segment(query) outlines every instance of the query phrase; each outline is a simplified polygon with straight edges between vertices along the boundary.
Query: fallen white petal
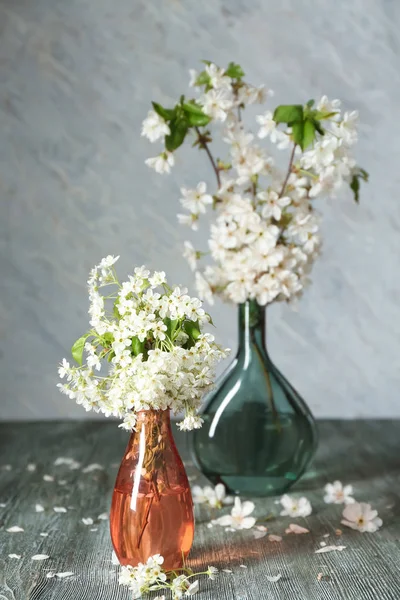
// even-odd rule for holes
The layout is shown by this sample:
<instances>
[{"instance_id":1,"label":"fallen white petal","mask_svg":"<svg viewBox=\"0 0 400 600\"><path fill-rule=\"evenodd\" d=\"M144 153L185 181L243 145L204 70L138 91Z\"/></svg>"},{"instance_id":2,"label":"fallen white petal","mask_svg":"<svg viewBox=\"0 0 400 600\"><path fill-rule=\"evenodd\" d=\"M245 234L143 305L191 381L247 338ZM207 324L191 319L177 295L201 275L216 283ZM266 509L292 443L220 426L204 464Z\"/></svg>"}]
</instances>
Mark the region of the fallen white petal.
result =
<instances>
[{"instance_id":1,"label":"fallen white petal","mask_svg":"<svg viewBox=\"0 0 400 600\"><path fill-rule=\"evenodd\" d=\"M109 516L108 513L103 513L98 516L99 521L100 520L108 520Z\"/></svg>"},{"instance_id":2,"label":"fallen white petal","mask_svg":"<svg viewBox=\"0 0 400 600\"><path fill-rule=\"evenodd\" d=\"M7 529L6 530L6 531L11 533L22 532L24 531L24 529L18 526L13 526Z\"/></svg>"},{"instance_id":3,"label":"fallen white petal","mask_svg":"<svg viewBox=\"0 0 400 600\"><path fill-rule=\"evenodd\" d=\"M273 582L274 583L280 580L282 576L281 574L277 574L276 576L269 576L267 575L266 577L269 582Z\"/></svg>"},{"instance_id":4,"label":"fallen white petal","mask_svg":"<svg viewBox=\"0 0 400 600\"><path fill-rule=\"evenodd\" d=\"M49 556L44 554L38 554L31 557L31 560L40 561L45 560L49 558Z\"/></svg>"},{"instance_id":5,"label":"fallen white petal","mask_svg":"<svg viewBox=\"0 0 400 600\"><path fill-rule=\"evenodd\" d=\"M41 504L36 504L35 506L35 510L37 513L44 512L45 509L44 508Z\"/></svg>"},{"instance_id":6,"label":"fallen white petal","mask_svg":"<svg viewBox=\"0 0 400 600\"><path fill-rule=\"evenodd\" d=\"M331 535L328 533L325 534L321 537L326 538L327 538Z\"/></svg>"},{"instance_id":7,"label":"fallen white petal","mask_svg":"<svg viewBox=\"0 0 400 600\"><path fill-rule=\"evenodd\" d=\"M46 574L46 577L49 578L53 578L55 577L55 573L54 572L50 572Z\"/></svg>"},{"instance_id":8,"label":"fallen white petal","mask_svg":"<svg viewBox=\"0 0 400 600\"><path fill-rule=\"evenodd\" d=\"M4 465L2 467L3 470L10 471L12 470L12 466L8 464Z\"/></svg>"},{"instance_id":9,"label":"fallen white petal","mask_svg":"<svg viewBox=\"0 0 400 600\"><path fill-rule=\"evenodd\" d=\"M282 537L278 535L271 534L268 536L268 540L271 542L280 542L282 541Z\"/></svg>"},{"instance_id":10,"label":"fallen white petal","mask_svg":"<svg viewBox=\"0 0 400 600\"><path fill-rule=\"evenodd\" d=\"M98 528L91 528L90 530L91 532L95 532L98 531Z\"/></svg>"},{"instance_id":11,"label":"fallen white petal","mask_svg":"<svg viewBox=\"0 0 400 600\"><path fill-rule=\"evenodd\" d=\"M321 548L322 547L326 547L327 546L326 542L322 541L320 543Z\"/></svg>"},{"instance_id":12,"label":"fallen white petal","mask_svg":"<svg viewBox=\"0 0 400 600\"><path fill-rule=\"evenodd\" d=\"M94 522L92 518L82 518L82 520L83 524L88 525L93 525Z\"/></svg>"},{"instance_id":13,"label":"fallen white petal","mask_svg":"<svg viewBox=\"0 0 400 600\"><path fill-rule=\"evenodd\" d=\"M67 484L67 480L60 480L59 479L58 484L63 486Z\"/></svg>"},{"instance_id":14,"label":"fallen white petal","mask_svg":"<svg viewBox=\"0 0 400 600\"><path fill-rule=\"evenodd\" d=\"M323 547L315 551L316 554L325 553L335 551L341 551L345 549L347 547L345 546L332 546L334 545L330 546Z\"/></svg>"},{"instance_id":15,"label":"fallen white petal","mask_svg":"<svg viewBox=\"0 0 400 600\"><path fill-rule=\"evenodd\" d=\"M253 532L253 535L255 539L260 539L266 536L267 534L267 532L265 531L257 531L257 530Z\"/></svg>"},{"instance_id":16,"label":"fallen white petal","mask_svg":"<svg viewBox=\"0 0 400 600\"><path fill-rule=\"evenodd\" d=\"M120 565L120 563L116 554L115 551L112 551L112 555L111 560L113 565Z\"/></svg>"},{"instance_id":17,"label":"fallen white petal","mask_svg":"<svg viewBox=\"0 0 400 600\"><path fill-rule=\"evenodd\" d=\"M290 533L299 534L304 534L309 533L309 530L301 526L292 523L289 526L285 531L285 533L290 534Z\"/></svg>"},{"instance_id":18,"label":"fallen white petal","mask_svg":"<svg viewBox=\"0 0 400 600\"><path fill-rule=\"evenodd\" d=\"M92 463L94 464L90 464L83 469L82 470L83 473L89 473L98 470L104 470L104 467L101 465L97 463Z\"/></svg>"},{"instance_id":19,"label":"fallen white petal","mask_svg":"<svg viewBox=\"0 0 400 600\"><path fill-rule=\"evenodd\" d=\"M238 566L242 567L241 568L247 569L248 567L246 565L242 564Z\"/></svg>"},{"instance_id":20,"label":"fallen white petal","mask_svg":"<svg viewBox=\"0 0 400 600\"><path fill-rule=\"evenodd\" d=\"M52 482L54 481L54 477L50 475L47 475L47 474L43 476L43 480L47 482Z\"/></svg>"},{"instance_id":21,"label":"fallen white petal","mask_svg":"<svg viewBox=\"0 0 400 600\"><path fill-rule=\"evenodd\" d=\"M75 574L72 572L61 572L54 574L59 578L64 578L69 577Z\"/></svg>"},{"instance_id":22,"label":"fallen white petal","mask_svg":"<svg viewBox=\"0 0 400 600\"><path fill-rule=\"evenodd\" d=\"M266 527L262 525L259 525L255 527L258 531L267 531L267 527Z\"/></svg>"},{"instance_id":23,"label":"fallen white petal","mask_svg":"<svg viewBox=\"0 0 400 600\"><path fill-rule=\"evenodd\" d=\"M228 573L232 573L232 570L226 569L222 569L222 572Z\"/></svg>"},{"instance_id":24,"label":"fallen white petal","mask_svg":"<svg viewBox=\"0 0 400 600\"><path fill-rule=\"evenodd\" d=\"M209 528L209 529L213 528L213 524L210 522L211 523L207 523L207 528Z\"/></svg>"},{"instance_id":25,"label":"fallen white petal","mask_svg":"<svg viewBox=\"0 0 400 600\"><path fill-rule=\"evenodd\" d=\"M43 532L39 534L41 535L39 536L46 537L50 534Z\"/></svg>"},{"instance_id":26,"label":"fallen white petal","mask_svg":"<svg viewBox=\"0 0 400 600\"><path fill-rule=\"evenodd\" d=\"M189 482L194 481L198 478L196 475L191 475L193 476L188 476L188 480Z\"/></svg>"},{"instance_id":27,"label":"fallen white petal","mask_svg":"<svg viewBox=\"0 0 400 600\"><path fill-rule=\"evenodd\" d=\"M5 508L6 507L6 503L0 503L0 508Z\"/></svg>"},{"instance_id":28,"label":"fallen white petal","mask_svg":"<svg viewBox=\"0 0 400 600\"><path fill-rule=\"evenodd\" d=\"M53 507L54 512L59 513L67 513L67 509L64 507Z\"/></svg>"},{"instance_id":29,"label":"fallen white petal","mask_svg":"<svg viewBox=\"0 0 400 600\"><path fill-rule=\"evenodd\" d=\"M36 469L36 464L31 463L27 465L26 470L29 472L34 472Z\"/></svg>"},{"instance_id":30,"label":"fallen white petal","mask_svg":"<svg viewBox=\"0 0 400 600\"><path fill-rule=\"evenodd\" d=\"M66 457L58 457L53 463L55 466L68 465L72 464L76 462L75 459Z\"/></svg>"},{"instance_id":31,"label":"fallen white petal","mask_svg":"<svg viewBox=\"0 0 400 600\"><path fill-rule=\"evenodd\" d=\"M21 558L21 555L13 554L9 554L8 556L10 557L8 558L19 559Z\"/></svg>"}]
</instances>

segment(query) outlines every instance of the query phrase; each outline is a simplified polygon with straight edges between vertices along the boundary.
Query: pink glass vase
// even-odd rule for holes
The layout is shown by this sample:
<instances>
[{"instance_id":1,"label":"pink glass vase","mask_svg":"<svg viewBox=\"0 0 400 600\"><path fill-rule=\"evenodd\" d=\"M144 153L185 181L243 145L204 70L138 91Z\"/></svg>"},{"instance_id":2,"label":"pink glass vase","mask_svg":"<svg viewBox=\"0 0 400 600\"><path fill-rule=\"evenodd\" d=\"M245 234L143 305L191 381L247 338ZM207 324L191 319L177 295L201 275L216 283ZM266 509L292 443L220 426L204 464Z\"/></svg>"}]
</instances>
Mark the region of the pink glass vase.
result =
<instances>
[{"instance_id":1,"label":"pink glass vase","mask_svg":"<svg viewBox=\"0 0 400 600\"><path fill-rule=\"evenodd\" d=\"M163 569L170 570L181 568L186 557L191 549L194 533L193 503L189 484L184 466L178 452L172 435L169 410L163 411L141 411L138 415L136 430L132 433L119 469L113 494L110 518L111 537L115 552L121 565L137 566L139 562L145 563L150 556L158 553L164 557Z\"/></svg>"}]
</instances>

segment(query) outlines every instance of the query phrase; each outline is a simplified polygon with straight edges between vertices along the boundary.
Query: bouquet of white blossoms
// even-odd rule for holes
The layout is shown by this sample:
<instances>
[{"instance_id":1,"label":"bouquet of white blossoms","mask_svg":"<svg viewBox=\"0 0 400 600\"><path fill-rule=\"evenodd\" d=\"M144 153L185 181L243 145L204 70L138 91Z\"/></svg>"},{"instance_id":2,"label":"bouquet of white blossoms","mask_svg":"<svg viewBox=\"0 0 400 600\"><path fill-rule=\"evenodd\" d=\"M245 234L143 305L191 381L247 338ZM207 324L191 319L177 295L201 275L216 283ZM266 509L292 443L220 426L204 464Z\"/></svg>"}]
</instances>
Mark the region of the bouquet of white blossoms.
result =
<instances>
[{"instance_id":1,"label":"bouquet of white blossoms","mask_svg":"<svg viewBox=\"0 0 400 600\"><path fill-rule=\"evenodd\" d=\"M175 162L175 152L188 136L194 144L206 152L216 177L217 189L209 194L205 182L200 182L195 189L181 188L181 203L188 212L177 215L180 222L196 230L201 216L210 205L216 210L216 217L211 226L208 246L214 263L199 271L196 262L208 252L197 251L189 241L185 242L185 255L195 273L199 296L213 303L213 294L219 294L224 300L240 303L254 298L261 306L279 300L288 300L300 295L307 281L311 267L320 250L319 220L314 204L318 196L336 196L344 183L349 184L358 202L360 181L369 179L367 172L357 166L351 151L357 140L357 112L341 112L339 100L329 101L325 95L316 104L313 99L304 104L280 105L273 111L268 110L255 118L259 125L258 138L267 138L279 150L287 150L289 154L288 165L283 173L277 168L273 157L255 141L255 135L246 129L242 118L245 107L254 103L263 104L272 93L263 86L255 87L243 81L244 73L239 65L232 63L224 69L204 60L206 66L202 72L191 71L191 86L199 93L189 101L183 96L171 110L153 102L153 109L143 123L142 134L152 142L164 138L164 149L159 155L145 162L159 173L169 173ZM222 124L222 138L229 148L229 156L223 160L214 158L210 125Z\"/></svg>"},{"instance_id":2,"label":"bouquet of white blossoms","mask_svg":"<svg viewBox=\"0 0 400 600\"><path fill-rule=\"evenodd\" d=\"M72 348L72 354L79 367L71 366L64 358L59 369L59 377L68 379L66 384L59 384L60 390L85 408L123 419L122 427L128 430L135 428L137 412L150 409L161 410L171 409L175 413L184 412L184 419L179 425L181 429L188 430L201 427L202 420L197 414L203 394L212 386L215 376L214 369L217 362L227 355L215 342L212 335L202 332L203 326L212 320L204 310L200 300L189 296L186 289L177 287L171 289L167 284L164 271L151 273L144 267L135 268L134 275L120 285L113 265L118 258L107 256L92 270L88 281L90 304L89 310L91 330L77 340ZM101 295L100 290L106 287L107 295ZM98 374L104 366L107 373ZM87 360L82 365L84 352Z\"/></svg>"}]
</instances>

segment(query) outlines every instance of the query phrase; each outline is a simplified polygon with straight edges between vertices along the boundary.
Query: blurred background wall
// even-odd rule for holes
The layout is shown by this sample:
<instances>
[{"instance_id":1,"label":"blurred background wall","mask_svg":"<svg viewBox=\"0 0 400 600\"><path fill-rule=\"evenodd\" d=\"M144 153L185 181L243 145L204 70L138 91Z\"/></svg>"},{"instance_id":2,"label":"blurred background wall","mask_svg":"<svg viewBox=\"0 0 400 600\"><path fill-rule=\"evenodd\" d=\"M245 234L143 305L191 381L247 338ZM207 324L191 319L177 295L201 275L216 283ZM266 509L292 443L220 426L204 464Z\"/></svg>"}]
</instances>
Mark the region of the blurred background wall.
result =
<instances>
[{"instance_id":1,"label":"blurred background wall","mask_svg":"<svg viewBox=\"0 0 400 600\"><path fill-rule=\"evenodd\" d=\"M179 163L170 176L158 176L144 165L144 159L154 154L154 148L140 137L141 122L152 98L167 104L188 89L188 72L203 57L224 65L231 60L241 63L251 84L265 83L276 92L274 103L304 102L322 94L341 98L346 107L360 110L359 163L371 173L371 183L363 189L360 207L350 197L322 203L324 252L313 273L313 282L295 312L284 304L269 309L269 341L271 357L304 397L317 416L356 417L400 416L400 316L400 216L399 183L400 3L395 0L336 0L335 4L321 0L167 0L118 0L0 0L0 382L0 419L84 418L93 417L57 392L57 363L87 326L86 280L89 269L107 253L121 254L119 270L123 277L137 263L165 270L172 281L193 286L193 279L181 252L182 241L191 234L177 225L179 186L213 180L204 156L194 150L179 154ZM236 309L218 304L212 310L220 342L236 348ZM205 246L205 231L197 237Z\"/></svg>"}]
</instances>

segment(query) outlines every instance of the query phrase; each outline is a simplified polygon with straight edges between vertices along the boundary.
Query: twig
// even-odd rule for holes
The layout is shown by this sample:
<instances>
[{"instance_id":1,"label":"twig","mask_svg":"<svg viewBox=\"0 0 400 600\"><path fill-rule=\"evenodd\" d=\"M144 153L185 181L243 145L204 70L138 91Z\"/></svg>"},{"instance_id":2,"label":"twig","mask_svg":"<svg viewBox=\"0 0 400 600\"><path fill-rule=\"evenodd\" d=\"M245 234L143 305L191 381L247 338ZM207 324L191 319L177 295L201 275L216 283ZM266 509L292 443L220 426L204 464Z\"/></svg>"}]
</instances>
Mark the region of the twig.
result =
<instances>
[{"instance_id":1,"label":"twig","mask_svg":"<svg viewBox=\"0 0 400 600\"><path fill-rule=\"evenodd\" d=\"M290 158L288 169L279 197L281 198L283 195L285 191L288 180L292 171L292 167L295 153L296 145L297 144L294 144Z\"/></svg>"},{"instance_id":2,"label":"twig","mask_svg":"<svg viewBox=\"0 0 400 600\"><path fill-rule=\"evenodd\" d=\"M220 176L219 170L215 161L212 155L208 145L198 127L195 127L195 129L199 139L199 143L200 147L204 149L206 152L212 165L214 171L217 179L218 186L220 189L221 185Z\"/></svg>"}]
</instances>

